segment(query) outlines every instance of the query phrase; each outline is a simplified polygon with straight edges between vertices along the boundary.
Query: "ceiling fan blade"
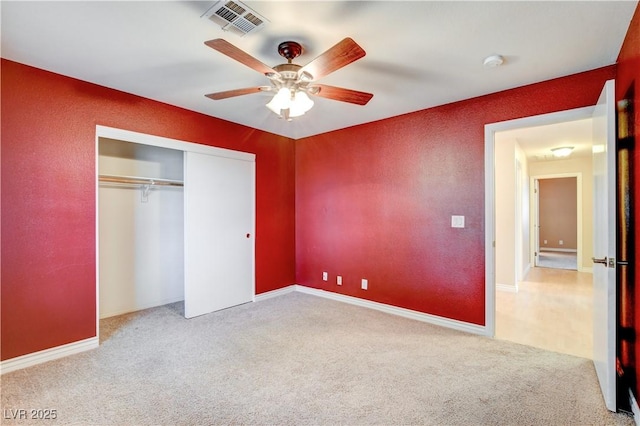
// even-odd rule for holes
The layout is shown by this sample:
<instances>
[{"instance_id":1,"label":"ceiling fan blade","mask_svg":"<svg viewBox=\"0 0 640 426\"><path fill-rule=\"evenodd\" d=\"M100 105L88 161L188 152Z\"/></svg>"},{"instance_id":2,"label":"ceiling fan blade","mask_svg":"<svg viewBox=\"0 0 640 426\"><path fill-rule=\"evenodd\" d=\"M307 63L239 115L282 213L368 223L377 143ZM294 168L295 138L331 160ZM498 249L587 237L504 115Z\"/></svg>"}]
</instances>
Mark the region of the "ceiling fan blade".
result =
<instances>
[{"instance_id":1,"label":"ceiling fan blade","mask_svg":"<svg viewBox=\"0 0 640 426\"><path fill-rule=\"evenodd\" d=\"M205 42L205 45L259 72L263 74L279 74L274 69L266 65L257 59L223 39L214 39Z\"/></svg>"},{"instance_id":2,"label":"ceiling fan blade","mask_svg":"<svg viewBox=\"0 0 640 426\"><path fill-rule=\"evenodd\" d=\"M248 88L245 88L207 94L205 96L209 98L215 100L219 100L239 96L265 91L263 87L252 87Z\"/></svg>"},{"instance_id":3,"label":"ceiling fan blade","mask_svg":"<svg viewBox=\"0 0 640 426\"><path fill-rule=\"evenodd\" d=\"M307 72L316 80L333 72L365 56L366 52L351 38L346 38L341 41L301 68L300 73Z\"/></svg>"},{"instance_id":4,"label":"ceiling fan blade","mask_svg":"<svg viewBox=\"0 0 640 426\"><path fill-rule=\"evenodd\" d=\"M345 102L361 105L366 105L373 96L373 94L332 86L320 84L315 84L309 88L311 93L316 96L323 97L329 99ZM317 92L313 89L318 89Z\"/></svg>"}]
</instances>

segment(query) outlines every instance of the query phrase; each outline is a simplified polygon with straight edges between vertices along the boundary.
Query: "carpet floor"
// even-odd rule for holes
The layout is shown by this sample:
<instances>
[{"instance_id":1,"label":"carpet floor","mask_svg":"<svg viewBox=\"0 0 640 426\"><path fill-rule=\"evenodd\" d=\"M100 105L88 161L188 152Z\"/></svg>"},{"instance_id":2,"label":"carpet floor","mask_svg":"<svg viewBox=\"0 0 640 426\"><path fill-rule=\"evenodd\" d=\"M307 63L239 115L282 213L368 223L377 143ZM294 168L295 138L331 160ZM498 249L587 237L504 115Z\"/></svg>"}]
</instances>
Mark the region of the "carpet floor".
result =
<instances>
[{"instance_id":1,"label":"carpet floor","mask_svg":"<svg viewBox=\"0 0 640 426\"><path fill-rule=\"evenodd\" d=\"M544 251L540 251L538 258L538 266L548 268L562 269L577 270L577 256L575 252L564 252Z\"/></svg>"},{"instance_id":2,"label":"carpet floor","mask_svg":"<svg viewBox=\"0 0 640 426\"><path fill-rule=\"evenodd\" d=\"M3 424L154 425L248 424L263 425L396 425L633 425L632 417L606 411L591 360L468 334L306 294L292 293L255 303L251 303L188 320L183 318L180 303L101 320L100 348L1 376ZM56 409L56 420L11 420L5 415L20 409Z\"/></svg>"}]
</instances>

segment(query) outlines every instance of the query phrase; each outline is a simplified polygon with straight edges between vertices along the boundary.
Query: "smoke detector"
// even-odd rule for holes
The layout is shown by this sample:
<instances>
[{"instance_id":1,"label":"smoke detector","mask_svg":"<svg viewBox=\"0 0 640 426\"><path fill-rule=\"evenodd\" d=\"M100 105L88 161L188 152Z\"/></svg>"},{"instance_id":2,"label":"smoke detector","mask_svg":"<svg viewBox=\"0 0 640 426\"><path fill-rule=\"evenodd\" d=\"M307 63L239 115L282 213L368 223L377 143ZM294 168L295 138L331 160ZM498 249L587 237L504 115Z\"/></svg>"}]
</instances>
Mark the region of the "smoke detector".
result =
<instances>
[{"instance_id":1,"label":"smoke detector","mask_svg":"<svg viewBox=\"0 0 640 426\"><path fill-rule=\"evenodd\" d=\"M264 27L269 21L258 13L240 1L222 0L213 4L202 16L219 25L224 31L228 31L241 36L258 31Z\"/></svg>"},{"instance_id":2,"label":"smoke detector","mask_svg":"<svg viewBox=\"0 0 640 426\"><path fill-rule=\"evenodd\" d=\"M490 68L494 68L500 66L504 63L504 57L500 55L491 55L485 58L483 63L485 67Z\"/></svg>"}]
</instances>

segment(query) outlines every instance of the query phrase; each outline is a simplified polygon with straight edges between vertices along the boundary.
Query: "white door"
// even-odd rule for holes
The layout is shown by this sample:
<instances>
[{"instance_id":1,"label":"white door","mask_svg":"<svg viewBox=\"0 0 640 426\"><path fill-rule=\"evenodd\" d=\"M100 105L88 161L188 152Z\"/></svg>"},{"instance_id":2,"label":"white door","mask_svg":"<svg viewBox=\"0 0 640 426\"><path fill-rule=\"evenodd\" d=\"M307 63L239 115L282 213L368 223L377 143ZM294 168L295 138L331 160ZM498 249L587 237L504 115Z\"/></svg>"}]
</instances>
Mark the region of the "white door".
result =
<instances>
[{"instance_id":1,"label":"white door","mask_svg":"<svg viewBox=\"0 0 640 426\"><path fill-rule=\"evenodd\" d=\"M251 301L254 296L254 243L255 203L255 162L215 156L185 151L184 191L185 219L185 316L189 318Z\"/></svg>"},{"instance_id":2,"label":"white door","mask_svg":"<svg viewBox=\"0 0 640 426\"><path fill-rule=\"evenodd\" d=\"M616 251L615 204L615 114L614 81L610 80L606 83L593 115L593 134L594 220L593 274L594 296L593 310L594 346L593 360L607 408L612 411L616 411L616 284L615 255Z\"/></svg>"}]
</instances>

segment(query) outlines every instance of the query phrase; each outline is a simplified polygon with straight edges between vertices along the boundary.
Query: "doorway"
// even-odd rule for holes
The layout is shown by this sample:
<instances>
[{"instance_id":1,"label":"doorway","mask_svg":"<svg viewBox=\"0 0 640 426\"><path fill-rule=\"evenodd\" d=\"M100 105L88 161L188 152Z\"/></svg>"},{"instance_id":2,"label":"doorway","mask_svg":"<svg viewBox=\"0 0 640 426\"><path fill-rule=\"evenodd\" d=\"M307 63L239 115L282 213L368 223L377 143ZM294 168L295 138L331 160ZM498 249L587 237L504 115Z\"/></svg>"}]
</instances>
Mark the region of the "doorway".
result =
<instances>
[{"instance_id":1,"label":"doorway","mask_svg":"<svg viewBox=\"0 0 640 426\"><path fill-rule=\"evenodd\" d=\"M496 184L496 260L496 323L495 338L587 358L592 357L592 278L590 274L578 273L578 252L583 252L582 201L582 176L591 181L591 150L587 149L566 159L556 159L537 150L536 143L559 144L570 138L573 128L565 123L553 123L498 132L495 136L496 151L495 173L500 182ZM591 129L591 119L573 120L586 129ZM513 260L507 255L513 251ZM592 209L589 203L584 209ZM590 132L584 139L590 139Z\"/></svg>"},{"instance_id":2,"label":"doorway","mask_svg":"<svg viewBox=\"0 0 640 426\"><path fill-rule=\"evenodd\" d=\"M496 149L499 145L495 135L502 131L589 119L592 124L589 138L592 157L592 179L584 179L590 181L593 207L591 221L593 236L593 245L587 256L592 254L594 266L592 270L593 294L593 362L607 408L612 411L616 411L616 306L617 302L616 283L616 236L615 227L616 205L615 201L616 187L615 177L616 169L616 141L615 80L607 80L595 106L485 125L485 306L486 333L495 337L496 325L496 265L498 258L496 254L499 243L496 237L496 192L497 175L494 168L497 162Z\"/></svg>"},{"instance_id":3,"label":"doorway","mask_svg":"<svg viewBox=\"0 0 640 426\"><path fill-rule=\"evenodd\" d=\"M486 247L486 318L487 334L495 337L496 325L496 289L504 290L514 293L518 293L517 268L522 268L520 277L526 277L533 267L532 257L533 235L535 231L531 225L533 213L531 206L521 209L521 214L516 218L517 205L516 173L521 175L521 181L526 179L526 184L521 188L530 188L528 176L560 174L567 172L558 168L562 162L550 162L555 170L548 169L543 173L538 171L526 160L526 156L517 143L510 142L513 146L507 155L501 149L500 133L520 129L571 123L590 119L594 107L586 107L577 109L491 124L485 126L485 157L486 183L485 187ZM509 282L498 280L499 266L507 264ZM500 199L505 193L512 197L502 203L512 210L506 216L499 206ZM514 177L504 178L496 167L497 164L507 164L508 171ZM592 192L592 185L585 175L582 193ZM588 217L582 223L582 230L590 229L593 223ZM591 241L591 233L582 238L583 243ZM591 206L583 202L582 211L591 210ZM523 259L523 263L514 267L515 259ZM585 247L586 256L590 256L591 251L590 247ZM498 187L506 182L510 184L509 188ZM529 197L520 197L529 203L532 190ZM522 223L526 221L526 231L522 231ZM506 233L497 226L507 226ZM509 262L505 262L509 257L514 258ZM591 151L590 145L587 150L590 155ZM521 171L517 172L519 162ZM519 249L524 254L518 255ZM498 220L501 214L503 219ZM591 140L589 132L589 144Z\"/></svg>"},{"instance_id":4,"label":"doorway","mask_svg":"<svg viewBox=\"0 0 640 426\"><path fill-rule=\"evenodd\" d=\"M534 267L573 270L583 270L582 257L583 248L582 189L582 173L564 173L560 174L531 176L530 181L533 189L531 198L532 218L532 251L531 262Z\"/></svg>"}]
</instances>

